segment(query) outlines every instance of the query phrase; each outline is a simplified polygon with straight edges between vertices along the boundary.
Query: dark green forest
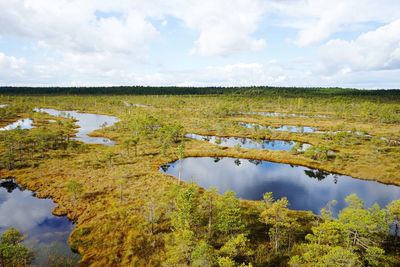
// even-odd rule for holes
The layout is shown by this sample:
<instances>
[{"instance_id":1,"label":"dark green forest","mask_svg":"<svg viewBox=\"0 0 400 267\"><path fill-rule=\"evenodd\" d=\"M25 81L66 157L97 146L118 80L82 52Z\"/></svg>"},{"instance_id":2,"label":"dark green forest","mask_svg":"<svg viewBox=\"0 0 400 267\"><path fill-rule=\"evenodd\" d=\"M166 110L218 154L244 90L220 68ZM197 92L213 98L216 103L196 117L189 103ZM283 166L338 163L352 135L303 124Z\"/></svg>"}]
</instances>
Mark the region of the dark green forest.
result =
<instances>
[{"instance_id":1,"label":"dark green forest","mask_svg":"<svg viewBox=\"0 0 400 267\"><path fill-rule=\"evenodd\" d=\"M350 88L340 88L336 87L332 88L314 87L316 88L306 87L280 87L262 86L240 87L184 87L168 86L162 87L140 86L114 86L110 87L0 87L0 94L12 94L31 95L46 94L59 95L72 94L81 95L79 94L110 95L244 95L255 96L253 95L289 97L287 96L298 97L338 96L375 96L393 98L391 97L400 98L400 89L395 89L365 90Z\"/></svg>"}]
</instances>

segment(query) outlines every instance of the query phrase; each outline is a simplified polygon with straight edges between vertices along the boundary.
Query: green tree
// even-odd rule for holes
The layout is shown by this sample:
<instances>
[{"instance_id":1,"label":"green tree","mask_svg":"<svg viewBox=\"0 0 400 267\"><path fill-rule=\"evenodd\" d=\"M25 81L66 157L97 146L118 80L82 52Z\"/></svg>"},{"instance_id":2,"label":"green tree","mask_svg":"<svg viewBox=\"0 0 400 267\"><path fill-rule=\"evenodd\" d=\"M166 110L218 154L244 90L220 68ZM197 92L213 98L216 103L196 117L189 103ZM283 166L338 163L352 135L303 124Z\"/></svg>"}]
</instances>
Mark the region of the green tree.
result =
<instances>
[{"instance_id":1,"label":"green tree","mask_svg":"<svg viewBox=\"0 0 400 267\"><path fill-rule=\"evenodd\" d=\"M385 264L386 261L385 252L384 250L378 247L371 246L366 249L366 252L365 259L368 264L368 266L376 267L380 267L387 266L389 265Z\"/></svg>"},{"instance_id":2,"label":"green tree","mask_svg":"<svg viewBox=\"0 0 400 267\"><path fill-rule=\"evenodd\" d=\"M168 149L173 143L177 143L178 141L182 141L183 137L183 128L181 125L177 124L169 124L161 127L158 132L159 134L159 138L161 146L160 149L162 154L165 155Z\"/></svg>"},{"instance_id":3,"label":"green tree","mask_svg":"<svg viewBox=\"0 0 400 267\"><path fill-rule=\"evenodd\" d=\"M27 266L31 264L34 258L33 252L24 245L22 243L24 239L23 235L19 231L14 228L10 228L4 232L0 239L0 266L8 267L21 266Z\"/></svg>"},{"instance_id":4,"label":"green tree","mask_svg":"<svg viewBox=\"0 0 400 267\"><path fill-rule=\"evenodd\" d=\"M181 230L177 230L172 233L171 240L167 241L166 248L166 255L167 257L164 263L164 266L190 266L192 259L192 254L196 246L195 236L194 232L188 229L183 229Z\"/></svg>"},{"instance_id":5,"label":"green tree","mask_svg":"<svg viewBox=\"0 0 400 267\"><path fill-rule=\"evenodd\" d=\"M199 224L199 213L198 215L199 198L198 189L196 185L190 184L188 188L183 189L179 189L175 201L175 209L172 215L172 225L175 230L192 229Z\"/></svg>"},{"instance_id":6,"label":"green tree","mask_svg":"<svg viewBox=\"0 0 400 267\"><path fill-rule=\"evenodd\" d=\"M379 205L375 204L369 209L364 209L362 200L353 194L346 197L347 207L341 210L337 219L332 219L331 214L323 210L321 212L323 221L316 226L312 227L312 233L306 236L307 243L302 244L293 249L294 255L289 262L291 266L359 266L363 265L370 266L385 266L393 259L386 255L384 250L378 246L388 234L388 228L387 211L380 209Z\"/></svg>"},{"instance_id":7,"label":"green tree","mask_svg":"<svg viewBox=\"0 0 400 267\"><path fill-rule=\"evenodd\" d=\"M400 200L393 200L387 207L387 208L390 220L393 222L395 229L395 236L396 240L398 239L400 226Z\"/></svg>"},{"instance_id":8,"label":"green tree","mask_svg":"<svg viewBox=\"0 0 400 267\"><path fill-rule=\"evenodd\" d=\"M204 192L201 199L201 209L204 217L206 218L207 224L208 237L211 238L215 227L215 224L217 209L218 192L216 188L212 188Z\"/></svg>"},{"instance_id":9,"label":"green tree","mask_svg":"<svg viewBox=\"0 0 400 267\"><path fill-rule=\"evenodd\" d=\"M191 257L192 263L191 261L191 266L201 267L208 266L214 266L216 261L216 258L215 253L213 247L209 245L206 241L202 240L197 243L197 244L192 253Z\"/></svg>"},{"instance_id":10,"label":"green tree","mask_svg":"<svg viewBox=\"0 0 400 267\"><path fill-rule=\"evenodd\" d=\"M242 212L239 199L236 197L235 192L229 191L224 193L222 197L218 200L217 205L217 224L216 224L218 231L225 235L232 235L236 233L239 233L245 230L245 224L242 218Z\"/></svg>"},{"instance_id":11,"label":"green tree","mask_svg":"<svg viewBox=\"0 0 400 267\"><path fill-rule=\"evenodd\" d=\"M261 221L270 227L269 234L270 238L274 245L275 253L279 252L281 244L281 240L286 236L290 237L290 233L295 230L297 223L295 219L289 215L288 202L287 198L282 198L278 200L274 201L272 193L269 192L264 194L264 209L260 215ZM290 240L288 245L290 246Z\"/></svg>"},{"instance_id":12,"label":"green tree","mask_svg":"<svg viewBox=\"0 0 400 267\"><path fill-rule=\"evenodd\" d=\"M380 237L386 235L388 230L388 226L385 217L386 212L381 212L379 206L375 205L369 210L365 209L363 206L363 202L356 194L352 194L344 198L348 205L348 206L339 212L338 220L344 224L351 232L353 237L353 245L357 245L358 241L360 237L367 238L371 241L379 241Z\"/></svg>"},{"instance_id":13,"label":"green tree","mask_svg":"<svg viewBox=\"0 0 400 267\"><path fill-rule=\"evenodd\" d=\"M220 256L219 257L219 261L226 262L226 261L232 263L236 266L239 260L252 255L254 253L253 252L249 246L249 244L250 240L247 238L245 234L239 234L237 235L232 237L220 248L218 252Z\"/></svg>"}]
</instances>

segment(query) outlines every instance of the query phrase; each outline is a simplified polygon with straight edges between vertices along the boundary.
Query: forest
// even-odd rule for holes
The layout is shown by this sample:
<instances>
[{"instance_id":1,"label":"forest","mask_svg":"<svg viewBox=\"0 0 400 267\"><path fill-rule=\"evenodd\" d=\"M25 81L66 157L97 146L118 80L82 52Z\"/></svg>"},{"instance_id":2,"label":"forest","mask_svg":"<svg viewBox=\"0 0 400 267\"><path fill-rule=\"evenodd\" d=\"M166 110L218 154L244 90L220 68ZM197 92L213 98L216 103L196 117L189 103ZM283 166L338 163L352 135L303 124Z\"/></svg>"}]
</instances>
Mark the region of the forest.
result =
<instances>
[{"instance_id":1,"label":"forest","mask_svg":"<svg viewBox=\"0 0 400 267\"><path fill-rule=\"evenodd\" d=\"M285 88L265 87L227 88L153 87L40 87L0 87L0 181L11 181L38 199L49 199L55 203L50 211L54 217L63 217L73 224L66 244L74 257L46 257L47 266L317 266L400 266L400 90L365 90L334 88ZM0 266L35 266L40 258L27 240L36 233L19 229L17 225L3 225L0 221ZM2 191L6 199L19 192L19 188L2 185L0 189L0 218L6 218Z\"/></svg>"},{"instance_id":2,"label":"forest","mask_svg":"<svg viewBox=\"0 0 400 267\"><path fill-rule=\"evenodd\" d=\"M316 97L329 95L334 97L347 96L356 96L360 97L367 96L388 97L394 97L398 99L400 96L399 90L392 89L370 90L364 90L348 88L334 88L282 87L259 86L239 87L187 87L165 86L161 87L141 86L125 86L103 87L22 87L0 86L0 94L35 95L47 94L54 95L72 94L75 95L85 94L90 95L250 95L273 96L292 97L296 96L301 97Z\"/></svg>"}]
</instances>

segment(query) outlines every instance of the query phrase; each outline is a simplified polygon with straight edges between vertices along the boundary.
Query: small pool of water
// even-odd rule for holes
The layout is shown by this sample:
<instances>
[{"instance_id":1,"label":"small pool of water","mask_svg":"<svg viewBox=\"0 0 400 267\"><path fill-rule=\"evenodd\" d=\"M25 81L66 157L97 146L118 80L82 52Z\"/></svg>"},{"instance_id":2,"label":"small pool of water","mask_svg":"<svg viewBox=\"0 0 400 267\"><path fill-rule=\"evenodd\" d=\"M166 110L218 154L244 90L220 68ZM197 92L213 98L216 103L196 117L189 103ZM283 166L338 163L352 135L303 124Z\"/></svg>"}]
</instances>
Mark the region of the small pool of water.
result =
<instances>
[{"instance_id":1,"label":"small pool of water","mask_svg":"<svg viewBox=\"0 0 400 267\"><path fill-rule=\"evenodd\" d=\"M323 171L300 166L265 161L229 158L218 158L201 157L197 158L188 158L171 163L161 167L159 171L178 177L180 169L182 180L193 181L205 188L216 187L222 193L229 190L236 192L237 196L244 199L260 200L265 192L273 192L275 198L287 197L290 203L290 208L300 210L310 210L317 214L330 200L336 199L339 203L333 208L336 213L345 206L344 198L348 195L355 193L369 206L376 202L382 206L386 205L394 199L400 199L400 187L392 185L387 185L372 181L356 179L348 176L329 173Z\"/></svg>"},{"instance_id":2,"label":"small pool of water","mask_svg":"<svg viewBox=\"0 0 400 267\"><path fill-rule=\"evenodd\" d=\"M101 137L92 137L88 135L92 132L101 128L111 126L120 120L117 117L105 115L86 113L82 113L75 111L64 111L53 109L43 108L38 109L34 109L34 111L47 113L47 114L58 117L73 118L77 120L76 123L79 127L76 136L75 140L78 140L88 144L100 144L104 145L111 146L115 144L115 142L107 138Z\"/></svg>"},{"instance_id":3,"label":"small pool of water","mask_svg":"<svg viewBox=\"0 0 400 267\"><path fill-rule=\"evenodd\" d=\"M259 115L269 117L291 117L308 118L325 118L329 117L327 115L313 114L302 114L288 113L270 112L247 112L241 114L255 115Z\"/></svg>"},{"instance_id":4,"label":"small pool of water","mask_svg":"<svg viewBox=\"0 0 400 267\"><path fill-rule=\"evenodd\" d=\"M0 128L0 131L4 131L13 130L18 128L23 129L32 129L33 127L33 120L28 118L26 119L20 119L15 122L8 125L4 127Z\"/></svg>"},{"instance_id":5,"label":"small pool of water","mask_svg":"<svg viewBox=\"0 0 400 267\"><path fill-rule=\"evenodd\" d=\"M259 140L259 141L252 139L248 138L230 137L224 137L208 136L193 134L187 134L186 137L193 139L205 141L221 146L226 147L235 147L239 145L242 148L250 149L273 150L277 150L290 151L297 143L293 141L275 140Z\"/></svg>"},{"instance_id":6,"label":"small pool of water","mask_svg":"<svg viewBox=\"0 0 400 267\"><path fill-rule=\"evenodd\" d=\"M54 202L49 199L42 199L36 198L34 193L25 189L17 184L11 179L0 180L0 235L9 228L13 227L17 229L27 237L24 243L34 251L36 260L35 263L43 266L48 258L46 254L50 251L60 256L67 257L77 262L80 256L72 252L68 244L68 237L74 227L73 223L65 217L60 217L52 215L52 211L55 206Z\"/></svg>"},{"instance_id":7,"label":"small pool of water","mask_svg":"<svg viewBox=\"0 0 400 267\"><path fill-rule=\"evenodd\" d=\"M253 123L249 123L241 122L238 124L246 128L251 129L257 128L260 129L266 129L274 131L284 131L298 133L313 133L317 132L316 128L307 126L297 126L283 125L278 127L266 126L261 125Z\"/></svg>"},{"instance_id":8,"label":"small pool of water","mask_svg":"<svg viewBox=\"0 0 400 267\"><path fill-rule=\"evenodd\" d=\"M8 106L8 104L0 104L0 108L4 108Z\"/></svg>"}]
</instances>

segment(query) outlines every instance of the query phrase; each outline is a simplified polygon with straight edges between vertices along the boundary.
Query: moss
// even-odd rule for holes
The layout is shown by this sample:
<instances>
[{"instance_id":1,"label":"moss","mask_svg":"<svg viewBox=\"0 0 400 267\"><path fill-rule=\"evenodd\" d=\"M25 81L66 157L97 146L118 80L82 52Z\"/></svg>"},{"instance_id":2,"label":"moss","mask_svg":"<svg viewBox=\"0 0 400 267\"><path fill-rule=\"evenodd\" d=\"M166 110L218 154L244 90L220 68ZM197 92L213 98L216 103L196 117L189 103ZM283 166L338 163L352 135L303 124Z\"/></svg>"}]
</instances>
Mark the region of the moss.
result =
<instances>
[{"instance_id":1,"label":"moss","mask_svg":"<svg viewBox=\"0 0 400 267\"><path fill-rule=\"evenodd\" d=\"M185 157L231 157L264 160L301 165L360 178L400 185L400 147L382 139L400 140L400 125L392 122L394 116L380 118L375 111L372 116L363 115L365 107L355 98L334 99L327 97L308 99L303 97L301 102L296 98L229 96L66 96L7 96L7 103L14 105L24 104L24 108L45 107L99 113L117 116L122 120L114 126L95 131L92 136L103 136L115 140L118 144L112 148L99 145L76 145L64 153L57 150L50 150L33 166L1 172L3 177L10 176L15 177L18 183L34 191L41 197L51 197L58 205L58 214L65 214L77 224L70 238L70 245L82 254L82 263L97 266L144 264L158 265L164 257L164 237L171 230L167 216L160 219L155 236L149 236L146 221L146 205L155 199L159 205L167 205L166 193L177 183L175 178L159 173L159 166L178 159L177 148L180 143L173 143L166 151L165 155L160 153L160 137L150 131L142 135L137 146L138 156L127 155L123 141L132 135L130 125L135 119L147 114L152 116L162 123L182 125L185 132L212 135L293 140L335 151L335 158L311 158L301 153L224 148L202 141L186 140ZM350 130L356 129L371 134L373 138L362 138L354 134L339 136L330 135L265 131L256 131L238 126L239 120L266 125L295 125L312 126L325 131ZM250 226L251 235L258 244L265 244L264 227L255 221L258 211L257 202L241 201L246 217L253 222ZM264 110L291 113L325 114L328 118L266 117L254 115L231 115L248 109L255 110ZM294 211L292 215L301 218L304 236L309 230L313 215L309 213ZM84 185L82 192L73 199L68 192L69 181L76 181ZM43 127L48 116L35 114L35 122L38 128ZM145 104L152 108L127 107L124 102ZM399 110L400 102L386 104ZM14 116L29 117L30 113L20 112ZM281 263L289 257L269 259ZM120 183L123 178L122 193ZM0 102L6 99L0 96Z\"/></svg>"}]
</instances>

